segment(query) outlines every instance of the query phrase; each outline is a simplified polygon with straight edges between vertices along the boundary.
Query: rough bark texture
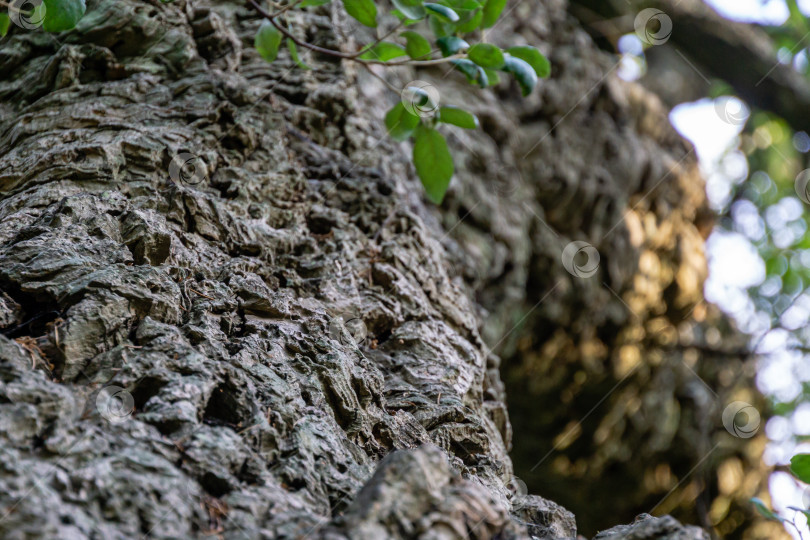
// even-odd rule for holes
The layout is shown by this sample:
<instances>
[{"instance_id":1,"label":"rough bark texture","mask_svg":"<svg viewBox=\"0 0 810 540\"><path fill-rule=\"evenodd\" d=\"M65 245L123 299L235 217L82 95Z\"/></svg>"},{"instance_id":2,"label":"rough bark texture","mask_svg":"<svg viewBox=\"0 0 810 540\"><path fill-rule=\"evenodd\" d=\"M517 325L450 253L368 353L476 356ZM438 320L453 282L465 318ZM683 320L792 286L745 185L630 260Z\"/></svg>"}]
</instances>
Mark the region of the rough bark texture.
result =
<instances>
[{"instance_id":1,"label":"rough bark texture","mask_svg":"<svg viewBox=\"0 0 810 540\"><path fill-rule=\"evenodd\" d=\"M498 42L527 40L550 53L556 72L527 102L505 83L494 94L473 89L440 69L417 76L440 83L443 103L464 103L482 117L482 131L453 135L458 173L444 207L426 205L403 148L387 140L379 118L394 100L376 80L326 58L314 58L318 71L297 70L286 55L270 66L250 46L259 19L234 2L88 1L88 13L75 31L56 37L13 29L0 54L0 329L0 536L7 538L177 538L219 533L228 538L575 538L574 516L563 507L522 490L507 453L512 436L497 350L510 359L506 370L521 428L517 458L525 464L539 460L558 432L607 394L606 404L589 418L582 457L598 446L602 456L572 478L565 469L553 469L530 490L548 497L562 477L586 505L597 505L590 491L655 494L673 487L672 475L650 488L642 472L675 456L672 470L684 475L708 449L691 436L715 434L719 416L683 360L727 393L746 383L739 359L702 351L716 346L702 320L701 285L705 270L699 226L709 222L692 152L673 132L659 103L639 88L614 79L609 61L555 0L520 4L491 35ZM295 20L311 41L331 47L351 47L346 21L328 7ZM578 279L563 270L559 254L572 239L588 239L603 259L598 276ZM598 538L705 538L703 531L652 517ZM615 381L626 379L637 393L607 393ZM739 440L726 439L723 456L740 455ZM621 504L623 513L648 501L642 497ZM404 83L416 74L390 73ZM617 515L594 526L614 525Z\"/></svg>"}]
</instances>

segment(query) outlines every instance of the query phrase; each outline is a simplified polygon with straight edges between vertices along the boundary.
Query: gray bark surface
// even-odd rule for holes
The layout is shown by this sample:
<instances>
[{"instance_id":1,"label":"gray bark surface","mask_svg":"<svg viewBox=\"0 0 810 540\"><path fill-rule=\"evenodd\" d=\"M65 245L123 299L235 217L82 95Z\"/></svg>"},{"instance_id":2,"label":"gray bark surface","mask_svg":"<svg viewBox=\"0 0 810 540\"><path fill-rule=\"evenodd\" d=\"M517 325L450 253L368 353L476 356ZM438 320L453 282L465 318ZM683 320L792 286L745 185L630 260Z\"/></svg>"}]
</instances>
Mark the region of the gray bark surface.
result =
<instances>
[{"instance_id":1,"label":"gray bark surface","mask_svg":"<svg viewBox=\"0 0 810 540\"><path fill-rule=\"evenodd\" d=\"M609 61L567 16L563 1L521 4L492 38L526 39L549 52L556 74L526 103L506 84L493 93L475 91L440 70L417 74L441 87L443 102L465 104L482 118L482 131L451 135L459 174L442 209L426 204L403 147L387 140L380 118L394 100L375 79L324 57L312 58L319 70L300 71L287 56L267 65L250 46L259 21L251 11L233 2L91 1L77 30L55 36L13 29L0 48L0 362L0 534L5 538L183 538L218 534L225 538L574 538L574 516L558 504L521 490L508 453L512 435L496 349L512 359L525 358L520 338L633 326L621 296L631 290L646 243L663 241L648 229L632 230L622 220L632 206L678 230L663 245L678 267L664 300L653 286L639 310L676 309L685 317L698 302L705 268L697 224L708 218L694 158L668 124L662 106L638 87L614 79ZM561 267L560 252L571 239L584 237L595 243L604 257L600 277L590 281L573 277ZM326 8L295 20L311 41L330 47L352 46L345 20ZM699 530L656 517L646 537L618 531L604 538L704 538ZM193 171L176 166L183 154L195 155ZM392 73L406 83L416 74ZM550 440L550 431L525 435Z\"/></svg>"}]
</instances>

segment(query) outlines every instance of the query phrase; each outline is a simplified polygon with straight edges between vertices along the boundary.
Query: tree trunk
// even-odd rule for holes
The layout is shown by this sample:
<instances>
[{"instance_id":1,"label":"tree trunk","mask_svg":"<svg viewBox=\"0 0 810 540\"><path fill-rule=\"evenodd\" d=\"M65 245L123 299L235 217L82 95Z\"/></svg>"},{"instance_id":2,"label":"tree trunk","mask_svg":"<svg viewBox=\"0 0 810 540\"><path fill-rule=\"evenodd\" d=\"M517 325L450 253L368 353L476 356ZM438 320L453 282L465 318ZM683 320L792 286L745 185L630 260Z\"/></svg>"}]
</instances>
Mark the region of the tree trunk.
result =
<instances>
[{"instance_id":1,"label":"tree trunk","mask_svg":"<svg viewBox=\"0 0 810 540\"><path fill-rule=\"evenodd\" d=\"M418 77L437 84L443 103L465 104L482 118L482 131L452 134L457 174L441 209L425 202L404 148L386 138L381 114L396 101L375 78L328 57L311 57L318 70L302 71L286 56L269 65L250 47L259 19L243 5L219 1L93 0L76 30L55 36L13 28L0 50L0 247L0 535L6 538L185 538L217 533L226 538L574 538L574 515L549 500L526 494L507 454L512 436L506 400L518 429L515 457L534 493L578 505L588 534L620 522L676 486L677 500L647 511L687 508L695 491L715 497L715 470L732 459L749 475L756 460L719 423L727 395L756 402L733 328L702 301L703 237L711 223L692 149L674 134L658 101L639 87L616 79L614 66L556 1L520 3L490 35L498 43L524 39L549 53L555 74L527 101L505 82L493 92L474 89L445 71L385 73L404 82ZM295 19L311 42L350 49L351 32L337 9L327 7ZM645 518L598 538L709 538L703 531L666 519ZM602 258L596 274L586 279L565 271L560 254L573 239L591 242ZM578 435L561 443L558 434L571 427ZM509 392L498 372L502 356ZM745 489L758 490L756 474Z\"/></svg>"}]
</instances>

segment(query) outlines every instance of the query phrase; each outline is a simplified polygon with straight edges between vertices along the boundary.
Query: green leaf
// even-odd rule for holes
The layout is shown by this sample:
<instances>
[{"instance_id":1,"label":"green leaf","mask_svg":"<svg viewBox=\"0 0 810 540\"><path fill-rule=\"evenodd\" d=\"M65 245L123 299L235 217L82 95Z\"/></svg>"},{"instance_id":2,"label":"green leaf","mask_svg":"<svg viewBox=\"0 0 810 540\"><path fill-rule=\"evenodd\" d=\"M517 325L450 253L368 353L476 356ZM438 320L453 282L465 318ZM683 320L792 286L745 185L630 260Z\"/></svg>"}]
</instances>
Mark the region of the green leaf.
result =
<instances>
[{"instance_id":1,"label":"green leaf","mask_svg":"<svg viewBox=\"0 0 810 540\"><path fill-rule=\"evenodd\" d=\"M479 67L477 66L469 60L465 59L460 59L456 60L451 60L451 64L458 70L464 74L469 82L472 83L476 82L478 75L478 71Z\"/></svg>"},{"instance_id":2,"label":"green leaf","mask_svg":"<svg viewBox=\"0 0 810 540\"><path fill-rule=\"evenodd\" d=\"M537 76L541 78L545 78L549 76L551 71L551 65L547 58L535 48L530 46L517 46L508 49L507 52L514 57L518 58L528 63L534 70Z\"/></svg>"},{"instance_id":3,"label":"green leaf","mask_svg":"<svg viewBox=\"0 0 810 540\"><path fill-rule=\"evenodd\" d=\"M445 23L437 16L429 15L428 20L429 26L434 34L438 38L448 36L453 34L454 32L455 25L451 23Z\"/></svg>"},{"instance_id":4,"label":"green leaf","mask_svg":"<svg viewBox=\"0 0 810 540\"><path fill-rule=\"evenodd\" d=\"M469 49L470 45L464 40L455 36L446 36L438 39L436 42L444 57L452 56L462 50Z\"/></svg>"},{"instance_id":5,"label":"green leaf","mask_svg":"<svg viewBox=\"0 0 810 540\"><path fill-rule=\"evenodd\" d=\"M348 14L357 20L362 24L369 27L376 27L377 8L373 0L343 0L344 9L346 10Z\"/></svg>"},{"instance_id":6,"label":"green leaf","mask_svg":"<svg viewBox=\"0 0 810 540\"><path fill-rule=\"evenodd\" d=\"M375 45L369 50L361 55L359 58L365 60L376 60L385 62L395 58L407 55L406 50L401 46L397 44L388 42L380 42Z\"/></svg>"},{"instance_id":7,"label":"green leaf","mask_svg":"<svg viewBox=\"0 0 810 540\"><path fill-rule=\"evenodd\" d=\"M405 49L409 57L413 59L424 59L429 57L432 49L428 40L418 33L413 31L406 31L399 34L407 40Z\"/></svg>"},{"instance_id":8,"label":"green leaf","mask_svg":"<svg viewBox=\"0 0 810 540\"><path fill-rule=\"evenodd\" d=\"M7 33L10 26L10 17L4 13L0 13L0 37L4 37Z\"/></svg>"},{"instance_id":9,"label":"green leaf","mask_svg":"<svg viewBox=\"0 0 810 540\"><path fill-rule=\"evenodd\" d=\"M497 46L485 43L477 43L470 48L467 54L469 59L481 67L495 69L501 69L504 65L504 56L502 52Z\"/></svg>"},{"instance_id":10,"label":"green leaf","mask_svg":"<svg viewBox=\"0 0 810 540\"><path fill-rule=\"evenodd\" d=\"M522 94L524 96L530 94L537 82L537 75L532 67L525 60L510 56L506 56L505 60L505 64L502 70L513 75L521 88Z\"/></svg>"},{"instance_id":11,"label":"green leaf","mask_svg":"<svg viewBox=\"0 0 810 540\"><path fill-rule=\"evenodd\" d=\"M332 0L304 0L298 5L303 8L306 7L318 7L327 4Z\"/></svg>"},{"instance_id":12,"label":"green leaf","mask_svg":"<svg viewBox=\"0 0 810 540\"><path fill-rule=\"evenodd\" d=\"M442 106L439 110L439 122L450 124L466 129L476 129L480 126L477 117L473 114L459 108L450 106Z\"/></svg>"},{"instance_id":13,"label":"green leaf","mask_svg":"<svg viewBox=\"0 0 810 540\"><path fill-rule=\"evenodd\" d=\"M86 7L85 0L44 0L45 11L45 15L43 27L46 32L60 32L74 28L86 11Z\"/></svg>"},{"instance_id":14,"label":"green leaf","mask_svg":"<svg viewBox=\"0 0 810 540\"><path fill-rule=\"evenodd\" d=\"M459 59L457 60L451 60L451 64L465 75L469 83L477 84L482 88L488 87L488 78L485 70L471 61L466 59Z\"/></svg>"},{"instance_id":15,"label":"green leaf","mask_svg":"<svg viewBox=\"0 0 810 540\"><path fill-rule=\"evenodd\" d=\"M797 454L791 458L790 470L802 482L810 484L810 454Z\"/></svg>"},{"instance_id":16,"label":"green leaf","mask_svg":"<svg viewBox=\"0 0 810 540\"><path fill-rule=\"evenodd\" d=\"M432 91L430 86L418 84L408 86L403 89L401 93L401 100L406 109L413 114L422 116L431 115L435 112L438 107L438 92Z\"/></svg>"},{"instance_id":17,"label":"green leaf","mask_svg":"<svg viewBox=\"0 0 810 540\"><path fill-rule=\"evenodd\" d=\"M432 3L425 3L424 8L433 15L434 15L443 22L449 22L453 23L459 21L460 17L455 11L448 7L440 4Z\"/></svg>"},{"instance_id":18,"label":"green leaf","mask_svg":"<svg viewBox=\"0 0 810 540\"><path fill-rule=\"evenodd\" d=\"M499 76L497 71L482 68L488 81L488 86L493 86L497 84L500 80Z\"/></svg>"},{"instance_id":19,"label":"green leaf","mask_svg":"<svg viewBox=\"0 0 810 540\"><path fill-rule=\"evenodd\" d=\"M269 62L273 62L277 58L282 36L279 30L268 20L264 20L260 26L254 38L254 46L262 58Z\"/></svg>"},{"instance_id":20,"label":"green leaf","mask_svg":"<svg viewBox=\"0 0 810 540\"><path fill-rule=\"evenodd\" d=\"M483 19L483 11L478 11L474 12L468 20L456 24L456 31L462 34L470 33L479 28Z\"/></svg>"},{"instance_id":21,"label":"green leaf","mask_svg":"<svg viewBox=\"0 0 810 540\"><path fill-rule=\"evenodd\" d=\"M454 172L453 162L444 138L438 131L421 124L416 128L413 152L413 160L416 171L426 191L428 198L436 204L441 204Z\"/></svg>"},{"instance_id":22,"label":"green leaf","mask_svg":"<svg viewBox=\"0 0 810 540\"><path fill-rule=\"evenodd\" d=\"M775 521L783 522L784 518L780 517L767 507L767 505L760 499L755 497L750 499L750 501L755 507L760 514L767 519Z\"/></svg>"},{"instance_id":23,"label":"green leaf","mask_svg":"<svg viewBox=\"0 0 810 540\"><path fill-rule=\"evenodd\" d=\"M298 53L297 47L295 43L292 39L288 38L286 40L287 47L290 52L290 56L297 65L303 69L307 70L312 69L308 65L301 60Z\"/></svg>"},{"instance_id":24,"label":"green leaf","mask_svg":"<svg viewBox=\"0 0 810 540\"><path fill-rule=\"evenodd\" d=\"M783 254L779 253L765 261L766 276L783 276L789 267L789 263L786 257Z\"/></svg>"},{"instance_id":25,"label":"green leaf","mask_svg":"<svg viewBox=\"0 0 810 540\"><path fill-rule=\"evenodd\" d=\"M490 28L496 23L506 4L506 0L487 0L483 9L483 17L482 24L483 28Z\"/></svg>"},{"instance_id":26,"label":"green leaf","mask_svg":"<svg viewBox=\"0 0 810 540\"><path fill-rule=\"evenodd\" d=\"M422 0L392 0L393 5L408 19L417 20L424 18L426 15L426 11L422 4Z\"/></svg>"},{"instance_id":27,"label":"green leaf","mask_svg":"<svg viewBox=\"0 0 810 540\"><path fill-rule=\"evenodd\" d=\"M458 13L460 11L466 11L468 12L480 8L483 4L477 0L442 0L441 3L453 9Z\"/></svg>"},{"instance_id":28,"label":"green leaf","mask_svg":"<svg viewBox=\"0 0 810 540\"><path fill-rule=\"evenodd\" d=\"M403 141L410 137L414 130L419 124L419 117L410 113L405 107L401 101L389 110L385 117L385 125L391 138L398 141Z\"/></svg>"}]
</instances>

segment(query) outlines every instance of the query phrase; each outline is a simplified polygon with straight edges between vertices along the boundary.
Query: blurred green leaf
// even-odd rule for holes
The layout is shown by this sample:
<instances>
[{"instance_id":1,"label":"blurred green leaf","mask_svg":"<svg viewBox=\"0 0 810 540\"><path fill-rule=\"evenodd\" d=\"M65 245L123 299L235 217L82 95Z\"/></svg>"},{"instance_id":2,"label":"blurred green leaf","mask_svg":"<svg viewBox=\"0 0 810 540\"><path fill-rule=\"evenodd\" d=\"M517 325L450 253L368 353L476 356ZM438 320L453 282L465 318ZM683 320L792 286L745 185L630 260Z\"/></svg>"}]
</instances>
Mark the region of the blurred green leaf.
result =
<instances>
[{"instance_id":1,"label":"blurred green leaf","mask_svg":"<svg viewBox=\"0 0 810 540\"><path fill-rule=\"evenodd\" d=\"M403 141L410 137L420 121L419 117L408 112L401 101L389 110L385 117L385 124L389 134L394 140Z\"/></svg>"},{"instance_id":2,"label":"blurred green leaf","mask_svg":"<svg viewBox=\"0 0 810 540\"><path fill-rule=\"evenodd\" d=\"M497 46L485 43L478 43L469 48L467 55L470 60L481 67L493 69L499 69L505 66L505 62L503 52Z\"/></svg>"},{"instance_id":3,"label":"blurred green leaf","mask_svg":"<svg viewBox=\"0 0 810 540\"><path fill-rule=\"evenodd\" d=\"M465 34L470 33L474 31L480 27L483 19L483 12L480 10L476 10L478 11L473 12L470 17L465 20L462 16L462 21L456 24L456 30L458 33Z\"/></svg>"},{"instance_id":4,"label":"blurred green leaf","mask_svg":"<svg viewBox=\"0 0 810 540\"><path fill-rule=\"evenodd\" d=\"M423 8L443 22L455 23L455 22L459 21L459 16L455 11L448 7L437 3L425 3Z\"/></svg>"},{"instance_id":5,"label":"blurred green leaf","mask_svg":"<svg viewBox=\"0 0 810 540\"><path fill-rule=\"evenodd\" d=\"M0 37L5 37L8 31L10 24L10 17L4 13L0 13Z\"/></svg>"},{"instance_id":6,"label":"blurred green leaf","mask_svg":"<svg viewBox=\"0 0 810 540\"><path fill-rule=\"evenodd\" d=\"M398 57L407 56L406 49L397 44L388 42L380 42L375 45L369 50L362 54L359 58L366 60L377 60L382 62L386 62Z\"/></svg>"},{"instance_id":7,"label":"blurred green leaf","mask_svg":"<svg viewBox=\"0 0 810 540\"><path fill-rule=\"evenodd\" d=\"M48 32L59 32L69 30L75 27L86 11L86 7L85 0L44 0L43 4L45 7L45 16L43 26L44 30Z\"/></svg>"},{"instance_id":8,"label":"blurred green leaf","mask_svg":"<svg viewBox=\"0 0 810 540\"><path fill-rule=\"evenodd\" d=\"M406 45L405 49L409 57L416 60L429 58L432 49L428 40L418 33L414 31L406 31L399 34L406 39Z\"/></svg>"},{"instance_id":9,"label":"blurred green leaf","mask_svg":"<svg viewBox=\"0 0 810 540\"><path fill-rule=\"evenodd\" d=\"M480 126L477 117L471 113L459 108L450 106L442 106L439 110L439 122L450 124L466 129L476 129Z\"/></svg>"},{"instance_id":10,"label":"blurred green leaf","mask_svg":"<svg viewBox=\"0 0 810 540\"><path fill-rule=\"evenodd\" d=\"M292 39L288 38L287 37L286 42L291 57L296 64L303 69L307 70L312 69L308 65L301 60L298 53L297 47L295 43Z\"/></svg>"},{"instance_id":11,"label":"blurred green leaf","mask_svg":"<svg viewBox=\"0 0 810 540\"><path fill-rule=\"evenodd\" d=\"M455 36L446 36L437 39L437 44L444 57L451 56L463 50L469 49L469 44L464 40Z\"/></svg>"},{"instance_id":12,"label":"blurred green leaf","mask_svg":"<svg viewBox=\"0 0 810 540\"><path fill-rule=\"evenodd\" d=\"M458 70L462 72L470 83L479 85L480 87L485 88L489 83L487 75L485 70L471 61L466 59L457 59L451 60L451 64Z\"/></svg>"},{"instance_id":13,"label":"blurred green leaf","mask_svg":"<svg viewBox=\"0 0 810 540\"><path fill-rule=\"evenodd\" d=\"M273 62L277 57L282 38L280 31L268 20L264 20L261 24L254 38L254 46L262 58L269 62Z\"/></svg>"},{"instance_id":14,"label":"blurred green leaf","mask_svg":"<svg viewBox=\"0 0 810 540\"><path fill-rule=\"evenodd\" d=\"M495 25L503 10L506 4L506 0L487 0L483 9L483 15L482 26L485 28L489 28Z\"/></svg>"},{"instance_id":15,"label":"blurred green leaf","mask_svg":"<svg viewBox=\"0 0 810 540\"><path fill-rule=\"evenodd\" d=\"M426 15L426 11L421 0L392 0L392 2L396 8L408 18L414 20L423 19Z\"/></svg>"},{"instance_id":16,"label":"blurred green leaf","mask_svg":"<svg viewBox=\"0 0 810 540\"><path fill-rule=\"evenodd\" d=\"M376 19L377 13L377 9L373 0L342 0L344 8L348 14L365 26L372 27L376 27L377 25Z\"/></svg>"},{"instance_id":17,"label":"blurred green leaf","mask_svg":"<svg viewBox=\"0 0 810 540\"><path fill-rule=\"evenodd\" d=\"M551 72L551 65L547 58L536 48L528 46L510 47L507 51L510 55L525 61L532 67L539 78L545 78L549 76Z\"/></svg>"},{"instance_id":18,"label":"blurred green leaf","mask_svg":"<svg viewBox=\"0 0 810 540\"><path fill-rule=\"evenodd\" d=\"M805 483L810 484L810 454L797 454L791 458L790 467L791 472L800 480Z\"/></svg>"},{"instance_id":19,"label":"blurred green leaf","mask_svg":"<svg viewBox=\"0 0 810 540\"><path fill-rule=\"evenodd\" d=\"M413 152L413 161L418 175L430 200L436 204L441 204L451 180L454 170L453 162L444 137L436 130L421 124L416 128Z\"/></svg>"},{"instance_id":20,"label":"blurred green leaf","mask_svg":"<svg viewBox=\"0 0 810 540\"><path fill-rule=\"evenodd\" d=\"M521 89L523 97L529 95L537 83L537 75L532 67L528 63L523 60L507 55L504 66L502 70L512 74L517 81Z\"/></svg>"}]
</instances>

